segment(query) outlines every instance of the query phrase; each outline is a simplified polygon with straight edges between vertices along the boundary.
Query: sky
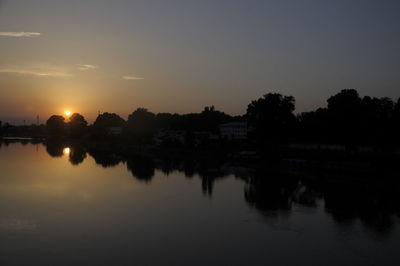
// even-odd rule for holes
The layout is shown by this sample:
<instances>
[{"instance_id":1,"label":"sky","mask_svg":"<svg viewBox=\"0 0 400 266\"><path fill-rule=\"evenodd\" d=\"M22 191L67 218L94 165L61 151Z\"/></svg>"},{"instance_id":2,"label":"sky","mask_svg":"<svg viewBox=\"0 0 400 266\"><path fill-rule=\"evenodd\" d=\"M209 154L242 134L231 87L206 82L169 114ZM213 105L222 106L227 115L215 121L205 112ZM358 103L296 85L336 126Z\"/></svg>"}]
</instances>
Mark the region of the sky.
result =
<instances>
[{"instance_id":1,"label":"sky","mask_svg":"<svg viewBox=\"0 0 400 266\"><path fill-rule=\"evenodd\" d=\"M345 88L356 88L362 96L390 97L396 100L400 95L400 1L393 0L301 0L138 0L0 0L0 120L18 124L35 122L38 114L43 123L51 114L62 114L66 108L82 114L92 122L99 112L115 112L125 118L138 107L144 107L154 112L188 113L199 112L206 106L214 105L217 109L233 115L244 114L249 103L267 93L272 92L295 96L297 113L325 106L327 98Z\"/></svg>"}]
</instances>

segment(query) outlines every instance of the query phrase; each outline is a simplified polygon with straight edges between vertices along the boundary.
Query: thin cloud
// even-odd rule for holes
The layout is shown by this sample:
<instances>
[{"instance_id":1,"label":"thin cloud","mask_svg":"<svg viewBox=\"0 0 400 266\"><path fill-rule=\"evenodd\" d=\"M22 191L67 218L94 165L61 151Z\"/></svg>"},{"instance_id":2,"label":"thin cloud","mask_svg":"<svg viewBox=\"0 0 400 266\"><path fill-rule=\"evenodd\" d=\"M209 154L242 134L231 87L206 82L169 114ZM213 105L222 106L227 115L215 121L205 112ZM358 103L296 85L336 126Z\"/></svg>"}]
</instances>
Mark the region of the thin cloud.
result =
<instances>
[{"instance_id":1,"label":"thin cloud","mask_svg":"<svg viewBox=\"0 0 400 266\"><path fill-rule=\"evenodd\" d=\"M122 79L127 80L142 80L145 78L141 77L129 76L123 76Z\"/></svg>"},{"instance_id":2,"label":"thin cloud","mask_svg":"<svg viewBox=\"0 0 400 266\"><path fill-rule=\"evenodd\" d=\"M99 66L88 64L79 64L77 65L79 70L83 70L83 71L87 70L91 70L99 68L97 67Z\"/></svg>"},{"instance_id":3,"label":"thin cloud","mask_svg":"<svg viewBox=\"0 0 400 266\"><path fill-rule=\"evenodd\" d=\"M0 32L0 36L9 37L36 37L41 35L41 33L35 32Z\"/></svg>"},{"instance_id":4,"label":"thin cloud","mask_svg":"<svg viewBox=\"0 0 400 266\"><path fill-rule=\"evenodd\" d=\"M30 75L40 77L68 77L72 76L72 75L66 72L45 71L40 71L24 69L2 68L4 69L0 69L0 73L20 74L21 75Z\"/></svg>"}]
</instances>

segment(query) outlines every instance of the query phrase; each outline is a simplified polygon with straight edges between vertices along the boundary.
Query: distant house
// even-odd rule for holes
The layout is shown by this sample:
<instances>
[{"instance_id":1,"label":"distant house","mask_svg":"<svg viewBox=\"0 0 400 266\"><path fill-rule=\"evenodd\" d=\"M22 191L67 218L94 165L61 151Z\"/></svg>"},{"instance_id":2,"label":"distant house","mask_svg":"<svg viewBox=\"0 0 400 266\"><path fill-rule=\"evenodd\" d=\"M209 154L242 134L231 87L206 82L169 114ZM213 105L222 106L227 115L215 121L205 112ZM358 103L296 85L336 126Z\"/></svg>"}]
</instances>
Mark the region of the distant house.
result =
<instances>
[{"instance_id":1,"label":"distant house","mask_svg":"<svg viewBox=\"0 0 400 266\"><path fill-rule=\"evenodd\" d=\"M153 140L154 144L159 145L166 142L171 142L183 144L185 143L185 131L181 130L173 130L165 129L161 128L153 137Z\"/></svg>"},{"instance_id":2,"label":"distant house","mask_svg":"<svg viewBox=\"0 0 400 266\"><path fill-rule=\"evenodd\" d=\"M248 127L247 122L232 122L228 123L225 123L220 125L220 132L222 139L233 140L246 140L248 135Z\"/></svg>"},{"instance_id":3,"label":"distant house","mask_svg":"<svg viewBox=\"0 0 400 266\"><path fill-rule=\"evenodd\" d=\"M107 130L107 134L110 136L119 136L121 135L123 130L122 127L108 127Z\"/></svg>"}]
</instances>

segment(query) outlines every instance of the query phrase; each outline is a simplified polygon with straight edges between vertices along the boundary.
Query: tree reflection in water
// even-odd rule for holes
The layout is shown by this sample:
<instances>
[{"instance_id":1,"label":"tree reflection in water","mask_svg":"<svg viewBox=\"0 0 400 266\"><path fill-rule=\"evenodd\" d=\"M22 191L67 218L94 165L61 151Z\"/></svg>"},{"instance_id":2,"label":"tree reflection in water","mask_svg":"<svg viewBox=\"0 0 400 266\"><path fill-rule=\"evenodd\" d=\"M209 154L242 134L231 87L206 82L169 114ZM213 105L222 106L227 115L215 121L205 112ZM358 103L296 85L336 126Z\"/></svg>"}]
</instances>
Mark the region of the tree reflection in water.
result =
<instances>
[{"instance_id":1,"label":"tree reflection in water","mask_svg":"<svg viewBox=\"0 0 400 266\"><path fill-rule=\"evenodd\" d=\"M324 178L329 175L327 171L316 175L321 169L315 169L304 171L290 172L286 169L276 169L268 171L264 169L255 170L251 168L232 166L221 158L205 158L170 156L163 156L155 157L140 155L123 156L108 152L88 149L76 144L70 145L69 162L74 165L82 163L88 154L93 157L96 163L104 168L116 166L121 163L125 163L128 171L138 180L142 182L150 183L157 170L168 176L175 171L183 173L188 178L199 177L201 181L203 194L212 197L214 182L219 179L233 175L245 181L244 198L248 205L264 216L269 218L279 215L290 215L294 205L315 208L322 205L325 212L330 214L337 225L352 225L359 221L367 228L384 235L392 230L395 225L395 219L400 216L400 183L394 178L396 172L376 169L366 174L362 180L353 178L353 172L334 173L336 178ZM64 144L56 143L46 143L46 149L49 155L55 158L63 156Z\"/></svg>"},{"instance_id":2,"label":"tree reflection in water","mask_svg":"<svg viewBox=\"0 0 400 266\"><path fill-rule=\"evenodd\" d=\"M127 168L137 180L146 182L150 182L153 177L155 173L155 165L153 159L145 156L136 155L128 158L126 161Z\"/></svg>"},{"instance_id":3,"label":"tree reflection in water","mask_svg":"<svg viewBox=\"0 0 400 266\"><path fill-rule=\"evenodd\" d=\"M97 151L89 150L88 152L91 157L93 157L96 163L104 168L114 167L124 161L122 157L116 154L111 152L101 151Z\"/></svg>"},{"instance_id":4,"label":"tree reflection in water","mask_svg":"<svg viewBox=\"0 0 400 266\"><path fill-rule=\"evenodd\" d=\"M58 142L50 142L46 143L46 150L49 155L54 158L62 157L64 154L63 150L64 150L65 146L66 147L64 143Z\"/></svg>"},{"instance_id":5,"label":"tree reflection in water","mask_svg":"<svg viewBox=\"0 0 400 266\"><path fill-rule=\"evenodd\" d=\"M83 146L79 145L72 145L70 148L69 156L69 160L72 165L78 165L82 163L85 159L87 157L87 153L86 150Z\"/></svg>"}]
</instances>

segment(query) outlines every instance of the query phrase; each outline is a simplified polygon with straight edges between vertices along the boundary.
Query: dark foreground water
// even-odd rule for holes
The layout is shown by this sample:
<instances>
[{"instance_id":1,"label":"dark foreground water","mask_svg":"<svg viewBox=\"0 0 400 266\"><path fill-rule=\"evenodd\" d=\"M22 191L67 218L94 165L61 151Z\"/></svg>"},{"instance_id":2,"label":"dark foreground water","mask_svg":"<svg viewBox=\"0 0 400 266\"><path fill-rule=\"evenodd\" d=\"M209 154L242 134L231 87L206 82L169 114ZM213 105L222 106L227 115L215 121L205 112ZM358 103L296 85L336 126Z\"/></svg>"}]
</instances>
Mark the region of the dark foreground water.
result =
<instances>
[{"instance_id":1,"label":"dark foreground water","mask_svg":"<svg viewBox=\"0 0 400 266\"><path fill-rule=\"evenodd\" d=\"M400 265L400 241L398 195L390 189L383 191L365 188L355 192L353 188L336 190L327 188L320 184L309 184L305 181L272 175L256 180L254 170L213 162L209 163L189 160L173 161L135 157L126 159L107 153L89 155L84 149L14 143L0 148L0 265Z\"/></svg>"}]
</instances>

